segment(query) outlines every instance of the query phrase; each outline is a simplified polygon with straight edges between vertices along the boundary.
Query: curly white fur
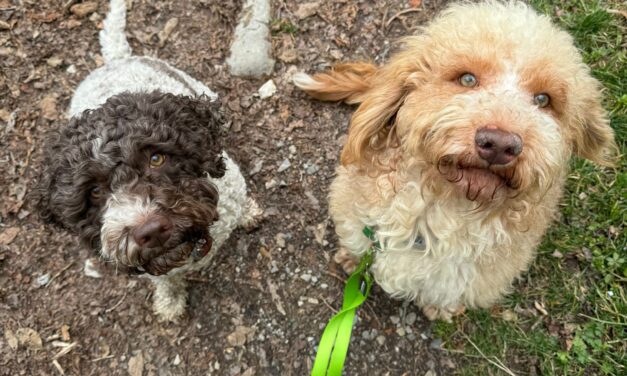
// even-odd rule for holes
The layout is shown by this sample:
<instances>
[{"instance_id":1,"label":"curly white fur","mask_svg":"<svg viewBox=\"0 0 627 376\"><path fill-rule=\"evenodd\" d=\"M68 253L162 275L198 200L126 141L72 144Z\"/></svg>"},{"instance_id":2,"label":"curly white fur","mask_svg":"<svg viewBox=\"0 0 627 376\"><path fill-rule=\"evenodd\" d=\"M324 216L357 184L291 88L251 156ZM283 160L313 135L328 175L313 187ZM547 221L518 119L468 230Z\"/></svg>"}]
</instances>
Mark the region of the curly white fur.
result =
<instances>
[{"instance_id":1,"label":"curly white fur","mask_svg":"<svg viewBox=\"0 0 627 376\"><path fill-rule=\"evenodd\" d=\"M156 90L177 95L197 96L205 95L213 100L217 100L217 94L200 82L163 61L154 58L131 56L131 51L124 33L126 8L124 0L112 0L109 13L104 23L104 28L100 34L100 40L106 64L88 75L79 85L72 99L68 113L69 117L78 116L85 110L98 108L111 96L125 92L151 92ZM219 219L211 226L210 231L213 243L209 254L197 262L191 262L162 276L148 276L157 288L154 297L154 309L161 319L173 320L179 317L185 310L187 294L183 277L184 273L206 267L221 246L238 225L249 226L260 213L259 207L247 194L246 183L236 163L224 151L223 155L226 167L226 174L220 179L207 178L216 186L219 193L218 211ZM106 242L107 236L137 221L137 216L145 215L151 211L151 202L138 201L132 197L114 197L108 201L102 230L103 238L103 256L108 257L117 251L117 246L110 245Z\"/></svg>"}]
</instances>

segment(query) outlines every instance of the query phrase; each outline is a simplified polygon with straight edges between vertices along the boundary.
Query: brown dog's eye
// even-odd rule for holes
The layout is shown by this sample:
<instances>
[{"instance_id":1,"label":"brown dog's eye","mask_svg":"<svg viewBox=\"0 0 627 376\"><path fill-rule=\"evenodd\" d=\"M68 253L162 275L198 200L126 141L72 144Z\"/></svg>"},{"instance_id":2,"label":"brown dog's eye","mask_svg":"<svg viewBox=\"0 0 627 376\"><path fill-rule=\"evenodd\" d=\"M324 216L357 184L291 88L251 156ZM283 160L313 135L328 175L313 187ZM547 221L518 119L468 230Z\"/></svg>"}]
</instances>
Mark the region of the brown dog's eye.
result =
<instances>
[{"instance_id":1,"label":"brown dog's eye","mask_svg":"<svg viewBox=\"0 0 627 376\"><path fill-rule=\"evenodd\" d=\"M150 160L150 168L158 168L160 167L165 163L166 159L165 155L160 153L155 153L151 155Z\"/></svg>"},{"instance_id":2,"label":"brown dog's eye","mask_svg":"<svg viewBox=\"0 0 627 376\"><path fill-rule=\"evenodd\" d=\"M476 77L471 73L465 73L459 77L458 81L460 85L468 88L472 88L478 85L478 81Z\"/></svg>"},{"instance_id":3,"label":"brown dog's eye","mask_svg":"<svg viewBox=\"0 0 627 376\"><path fill-rule=\"evenodd\" d=\"M547 107L550 103L550 97L548 94L544 93L540 93L535 95L533 100L536 105L541 108Z\"/></svg>"},{"instance_id":4,"label":"brown dog's eye","mask_svg":"<svg viewBox=\"0 0 627 376\"><path fill-rule=\"evenodd\" d=\"M94 199L98 199L102 197L103 195L103 190L99 187L101 186L96 186L92 188L90 192L90 196Z\"/></svg>"}]
</instances>

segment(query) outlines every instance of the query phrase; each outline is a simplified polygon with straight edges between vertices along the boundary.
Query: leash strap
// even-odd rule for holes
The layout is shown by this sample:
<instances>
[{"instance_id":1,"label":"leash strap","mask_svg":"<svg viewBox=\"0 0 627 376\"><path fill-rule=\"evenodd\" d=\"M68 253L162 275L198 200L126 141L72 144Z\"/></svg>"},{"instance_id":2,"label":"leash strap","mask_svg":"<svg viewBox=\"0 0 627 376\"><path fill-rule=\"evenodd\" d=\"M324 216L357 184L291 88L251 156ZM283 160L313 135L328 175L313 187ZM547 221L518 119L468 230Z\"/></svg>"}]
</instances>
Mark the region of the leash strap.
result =
<instances>
[{"instance_id":1,"label":"leash strap","mask_svg":"<svg viewBox=\"0 0 627 376\"><path fill-rule=\"evenodd\" d=\"M374 258L374 250L381 248L374 236L374 232L368 227L364 227L363 232L373 243L362 258L357 268L350 276L345 285L343 302L341 310L331 318L322 335L312 370L311 376L341 376L349 345L355 316L357 308L364 303L369 294L372 284L372 277L369 270Z\"/></svg>"}]
</instances>

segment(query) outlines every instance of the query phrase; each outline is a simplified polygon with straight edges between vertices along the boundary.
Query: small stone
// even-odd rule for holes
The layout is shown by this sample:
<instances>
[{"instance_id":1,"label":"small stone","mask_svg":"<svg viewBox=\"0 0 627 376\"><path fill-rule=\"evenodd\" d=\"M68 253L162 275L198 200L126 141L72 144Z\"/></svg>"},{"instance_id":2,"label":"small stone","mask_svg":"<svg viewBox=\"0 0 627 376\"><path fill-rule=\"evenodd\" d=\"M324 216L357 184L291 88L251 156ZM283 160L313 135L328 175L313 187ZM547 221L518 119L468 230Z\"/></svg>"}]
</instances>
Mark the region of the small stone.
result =
<instances>
[{"instance_id":1,"label":"small stone","mask_svg":"<svg viewBox=\"0 0 627 376\"><path fill-rule=\"evenodd\" d=\"M291 154L295 154L297 150L295 146L294 145L290 145L288 149L290 153Z\"/></svg>"},{"instance_id":2,"label":"small stone","mask_svg":"<svg viewBox=\"0 0 627 376\"><path fill-rule=\"evenodd\" d=\"M397 316L393 315L394 316L390 316L390 319L392 323L396 325L399 324L400 320L401 319Z\"/></svg>"},{"instance_id":3,"label":"small stone","mask_svg":"<svg viewBox=\"0 0 627 376\"><path fill-rule=\"evenodd\" d=\"M441 338L437 338L433 340L432 340L429 346L432 349L441 349L443 342Z\"/></svg>"},{"instance_id":4,"label":"small stone","mask_svg":"<svg viewBox=\"0 0 627 376\"><path fill-rule=\"evenodd\" d=\"M284 248L286 245L286 240L285 242L286 235L283 233L279 233L275 235L275 240L277 247L282 248Z\"/></svg>"},{"instance_id":5,"label":"small stone","mask_svg":"<svg viewBox=\"0 0 627 376\"><path fill-rule=\"evenodd\" d=\"M320 167L319 166L315 164L312 164L308 166L305 171L308 175L312 175L319 171Z\"/></svg>"},{"instance_id":6,"label":"small stone","mask_svg":"<svg viewBox=\"0 0 627 376\"><path fill-rule=\"evenodd\" d=\"M255 164L253 168L250 172L250 176L254 175L260 172L262 168L264 161L265 160L259 159L255 162Z\"/></svg>"},{"instance_id":7,"label":"small stone","mask_svg":"<svg viewBox=\"0 0 627 376\"><path fill-rule=\"evenodd\" d=\"M560 259L563 258L563 254L559 251L558 250L554 250L554 252L552 254L553 257L556 258Z\"/></svg>"},{"instance_id":8,"label":"small stone","mask_svg":"<svg viewBox=\"0 0 627 376\"><path fill-rule=\"evenodd\" d=\"M278 183L275 179L271 179L271 180L265 183L265 188L268 189L274 188L274 187L278 185Z\"/></svg>"},{"instance_id":9,"label":"small stone","mask_svg":"<svg viewBox=\"0 0 627 376\"><path fill-rule=\"evenodd\" d=\"M377 343L381 346L385 343L385 337L382 335L378 335L376 339Z\"/></svg>"},{"instance_id":10,"label":"small stone","mask_svg":"<svg viewBox=\"0 0 627 376\"><path fill-rule=\"evenodd\" d=\"M179 355L180 354L177 354L174 359L172 364L175 366L176 366L180 365L181 361L181 359Z\"/></svg>"},{"instance_id":11,"label":"small stone","mask_svg":"<svg viewBox=\"0 0 627 376\"><path fill-rule=\"evenodd\" d=\"M274 84L273 80L269 80L261 86L258 90L258 92L260 99L264 99L270 97L274 94L276 93L277 89L276 85Z\"/></svg>"},{"instance_id":12,"label":"small stone","mask_svg":"<svg viewBox=\"0 0 627 376\"><path fill-rule=\"evenodd\" d=\"M318 305L319 303L319 301L315 298L313 298L309 297L308 299L307 297L307 302L310 304L314 305Z\"/></svg>"},{"instance_id":13,"label":"small stone","mask_svg":"<svg viewBox=\"0 0 627 376\"><path fill-rule=\"evenodd\" d=\"M397 328L396 332L400 337L404 337L406 333L404 329L405 328L399 327L401 328Z\"/></svg>"},{"instance_id":14,"label":"small stone","mask_svg":"<svg viewBox=\"0 0 627 376\"><path fill-rule=\"evenodd\" d=\"M88 1L90 2L85 2L73 5L70 9L71 13L72 13L78 17L81 18L94 12L98 9L98 3L94 1Z\"/></svg>"},{"instance_id":15,"label":"small stone","mask_svg":"<svg viewBox=\"0 0 627 376\"><path fill-rule=\"evenodd\" d=\"M53 56L49 58L46 61L49 66L53 67L57 67L63 63L63 59L58 56Z\"/></svg>"},{"instance_id":16,"label":"small stone","mask_svg":"<svg viewBox=\"0 0 627 376\"><path fill-rule=\"evenodd\" d=\"M430 370L428 371L423 375L426 376L437 376L437 374L434 370Z\"/></svg>"},{"instance_id":17,"label":"small stone","mask_svg":"<svg viewBox=\"0 0 627 376\"><path fill-rule=\"evenodd\" d=\"M278 173L282 172L286 170L291 166L291 161L290 163L289 159L284 159L280 165L277 170Z\"/></svg>"},{"instance_id":18,"label":"small stone","mask_svg":"<svg viewBox=\"0 0 627 376\"><path fill-rule=\"evenodd\" d=\"M94 278L102 278L102 275L96 263L90 258L89 258L85 260L84 267L84 274L89 277Z\"/></svg>"},{"instance_id":19,"label":"small stone","mask_svg":"<svg viewBox=\"0 0 627 376\"><path fill-rule=\"evenodd\" d=\"M311 275L306 273L304 275L303 273L300 277L303 281L308 282L311 280Z\"/></svg>"},{"instance_id":20,"label":"small stone","mask_svg":"<svg viewBox=\"0 0 627 376\"><path fill-rule=\"evenodd\" d=\"M50 275L51 274L47 273L46 274L39 276L36 280L37 285L41 287L41 286L45 286L50 280Z\"/></svg>"},{"instance_id":21,"label":"small stone","mask_svg":"<svg viewBox=\"0 0 627 376\"><path fill-rule=\"evenodd\" d=\"M66 72L70 74L75 74L77 71L76 66L73 64L71 64L71 65L67 67Z\"/></svg>"},{"instance_id":22,"label":"small stone","mask_svg":"<svg viewBox=\"0 0 627 376\"><path fill-rule=\"evenodd\" d=\"M578 197L580 200L584 200L588 197L586 193L585 192L581 192L578 196Z\"/></svg>"},{"instance_id":23,"label":"small stone","mask_svg":"<svg viewBox=\"0 0 627 376\"><path fill-rule=\"evenodd\" d=\"M410 312L405 318L405 323L408 325L413 325L416 320L417 316L416 313L412 312Z\"/></svg>"}]
</instances>

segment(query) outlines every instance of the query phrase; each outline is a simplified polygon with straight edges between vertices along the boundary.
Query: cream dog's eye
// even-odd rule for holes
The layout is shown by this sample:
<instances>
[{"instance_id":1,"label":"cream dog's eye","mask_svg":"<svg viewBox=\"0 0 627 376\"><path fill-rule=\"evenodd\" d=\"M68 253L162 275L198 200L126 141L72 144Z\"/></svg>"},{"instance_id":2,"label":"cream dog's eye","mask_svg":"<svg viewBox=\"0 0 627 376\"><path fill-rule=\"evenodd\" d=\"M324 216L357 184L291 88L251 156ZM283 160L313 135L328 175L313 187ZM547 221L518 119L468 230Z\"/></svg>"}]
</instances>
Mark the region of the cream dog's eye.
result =
<instances>
[{"instance_id":1,"label":"cream dog's eye","mask_svg":"<svg viewBox=\"0 0 627 376\"><path fill-rule=\"evenodd\" d=\"M165 155L160 153L155 153L151 155L150 160L150 167L152 168L156 168L160 167L165 163L166 159Z\"/></svg>"},{"instance_id":2,"label":"cream dog's eye","mask_svg":"<svg viewBox=\"0 0 627 376\"><path fill-rule=\"evenodd\" d=\"M460 84L461 85L465 87L471 88L477 86L478 82L477 78L471 73L466 73L462 75L461 75L458 80Z\"/></svg>"},{"instance_id":3,"label":"cream dog's eye","mask_svg":"<svg viewBox=\"0 0 627 376\"><path fill-rule=\"evenodd\" d=\"M535 95L533 100L536 105L541 108L547 107L550 103L550 97L548 94L544 93L540 93Z\"/></svg>"}]
</instances>

